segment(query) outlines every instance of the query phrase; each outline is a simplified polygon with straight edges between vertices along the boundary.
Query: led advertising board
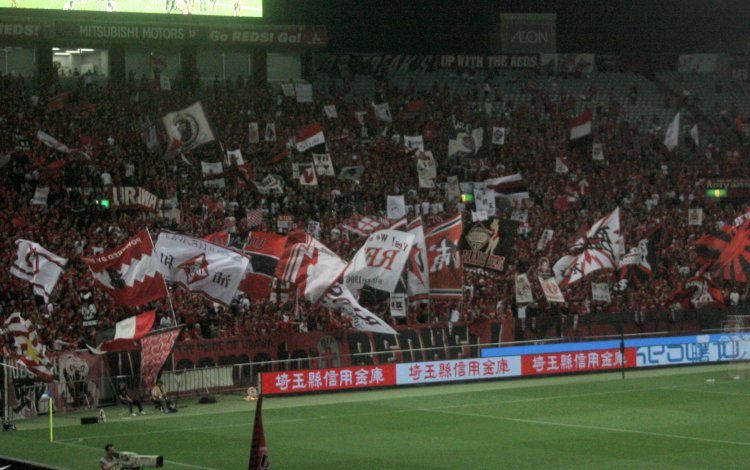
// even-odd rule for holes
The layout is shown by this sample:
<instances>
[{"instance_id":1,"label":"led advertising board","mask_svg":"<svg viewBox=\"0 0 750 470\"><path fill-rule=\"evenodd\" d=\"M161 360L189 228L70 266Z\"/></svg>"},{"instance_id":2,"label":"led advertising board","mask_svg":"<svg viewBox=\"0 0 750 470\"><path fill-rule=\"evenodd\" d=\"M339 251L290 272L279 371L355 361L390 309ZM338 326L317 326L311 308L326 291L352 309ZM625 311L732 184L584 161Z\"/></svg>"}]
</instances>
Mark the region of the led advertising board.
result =
<instances>
[{"instance_id":1,"label":"led advertising board","mask_svg":"<svg viewBox=\"0 0 750 470\"><path fill-rule=\"evenodd\" d=\"M127 13L144 13L178 15L241 17L263 17L263 0L153 0L1 0L0 7L28 9L75 11L83 11Z\"/></svg>"}]
</instances>

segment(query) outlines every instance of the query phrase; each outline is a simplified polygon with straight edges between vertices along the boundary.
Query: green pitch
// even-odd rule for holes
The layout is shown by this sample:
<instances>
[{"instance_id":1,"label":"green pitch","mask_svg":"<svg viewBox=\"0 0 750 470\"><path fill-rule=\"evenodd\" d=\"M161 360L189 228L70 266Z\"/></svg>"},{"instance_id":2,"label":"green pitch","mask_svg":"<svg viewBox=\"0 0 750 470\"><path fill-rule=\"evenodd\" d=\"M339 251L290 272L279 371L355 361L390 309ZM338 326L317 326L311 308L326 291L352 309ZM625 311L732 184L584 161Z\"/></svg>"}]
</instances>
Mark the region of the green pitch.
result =
<instances>
[{"instance_id":1,"label":"green pitch","mask_svg":"<svg viewBox=\"0 0 750 470\"><path fill-rule=\"evenodd\" d=\"M668 469L748 468L750 460L750 380L734 380L727 365L628 373L625 380L614 374L508 381L297 397L264 399L263 419L271 466L278 469L444 469L549 468L574 469ZM217 404L201 405L194 399L182 402L180 413L170 415L156 414L150 406L148 416L122 417L117 408L107 408L108 422L89 426L78 425L80 414L56 418L55 443L50 445L46 417L17 423L19 430L0 434L0 453L75 469L95 468L106 443L113 442L117 449L164 456L166 469L247 469L255 402L246 402L239 396L220 396Z\"/></svg>"},{"instance_id":2,"label":"green pitch","mask_svg":"<svg viewBox=\"0 0 750 470\"><path fill-rule=\"evenodd\" d=\"M184 14L218 16L263 17L262 0L105 0L1 0L0 7L11 8L86 11L115 12L147 13L180 15Z\"/></svg>"}]
</instances>

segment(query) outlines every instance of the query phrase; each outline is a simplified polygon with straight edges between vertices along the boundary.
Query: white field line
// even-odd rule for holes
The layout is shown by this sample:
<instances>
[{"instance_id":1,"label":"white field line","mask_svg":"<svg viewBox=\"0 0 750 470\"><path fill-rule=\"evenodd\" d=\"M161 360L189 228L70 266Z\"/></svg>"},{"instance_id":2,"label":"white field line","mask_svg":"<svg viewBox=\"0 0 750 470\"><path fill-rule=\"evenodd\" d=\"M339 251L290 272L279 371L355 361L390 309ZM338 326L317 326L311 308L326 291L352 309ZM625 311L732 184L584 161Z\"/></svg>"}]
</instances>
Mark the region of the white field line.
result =
<instances>
[{"instance_id":1,"label":"white field line","mask_svg":"<svg viewBox=\"0 0 750 470\"><path fill-rule=\"evenodd\" d=\"M446 414L472 417L495 420L499 420L530 424L535 424L549 426L563 427L592 430L619 433L643 435L674 439L742 446L750 446L750 442L732 441L697 437L655 432L599 426L575 424L529 419L471 413L467 413L443 410L431 409L422 409L421 411Z\"/></svg>"}]
</instances>

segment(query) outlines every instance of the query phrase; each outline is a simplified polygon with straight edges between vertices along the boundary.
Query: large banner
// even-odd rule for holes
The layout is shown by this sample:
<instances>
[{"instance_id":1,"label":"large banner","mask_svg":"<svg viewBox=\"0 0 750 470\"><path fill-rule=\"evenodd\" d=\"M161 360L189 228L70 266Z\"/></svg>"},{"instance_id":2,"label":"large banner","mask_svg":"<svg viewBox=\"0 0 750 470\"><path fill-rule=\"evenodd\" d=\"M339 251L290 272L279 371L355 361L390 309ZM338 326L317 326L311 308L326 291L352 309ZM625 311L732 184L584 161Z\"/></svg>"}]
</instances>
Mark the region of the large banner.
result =
<instances>
[{"instance_id":1,"label":"large banner","mask_svg":"<svg viewBox=\"0 0 750 470\"><path fill-rule=\"evenodd\" d=\"M446 299L461 299L463 292L463 267L459 247L462 230L462 223L461 214L454 217L431 229L425 240L426 241L429 273L430 297Z\"/></svg>"},{"instance_id":2,"label":"large banner","mask_svg":"<svg viewBox=\"0 0 750 470\"><path fill-rule=\"evenodd\" d=\"M388 74L396 72L429 72L442 69L450 69L454 68L465 69L534 69L540 65L539 54L492 55L468 55L464 54L452 55L419 55L401 54L391 55L369 54L345 54L339 55L325 54L320 56L320 60L316 61L318 72L338 73L341 67L345 67L355 73L376 74Z\"/></svg>"},{"instance_id":3,"label":"large banner","mask_svg":"<svg viewBox=\"0 0 750 470\"><path fill-rule=\"evenodd\" d=\"M469 230L464 233L462 248L462 258L465 265L500 271L504 271L512 251L519 223L512 220L493 217L486 221L475 223Z\"/></svg>"},{"instance_id":4,"label":"large banner","mask_svg":"<svg viewBox=\"0 0 750 470\"><path fill-rule=\"evenodd\" d=\"M5 383L5 374L9 374L7 395L4 393L0 394L0 404L4 409L8 404L9 420L31 418L43 413L47 413L49 409L48 401L44 395L51 386L55 400L55 407L58 411L84 408L98 408L101 396L102 357L86 352L74 352L49 353L49 357L53 365L55 383L51 385L41 380L25 369L0 368L0 383Z\"/></svg>"}]
</instances>

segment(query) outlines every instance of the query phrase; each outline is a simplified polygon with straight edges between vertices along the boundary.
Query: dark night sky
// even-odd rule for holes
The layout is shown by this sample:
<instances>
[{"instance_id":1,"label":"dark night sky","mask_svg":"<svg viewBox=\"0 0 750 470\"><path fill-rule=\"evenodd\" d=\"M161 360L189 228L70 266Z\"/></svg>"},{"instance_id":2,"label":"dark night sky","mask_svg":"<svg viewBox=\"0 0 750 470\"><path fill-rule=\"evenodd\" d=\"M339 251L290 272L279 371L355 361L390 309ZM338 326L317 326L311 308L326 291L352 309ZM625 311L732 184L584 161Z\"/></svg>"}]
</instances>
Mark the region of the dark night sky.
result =
<instances>
[{"instance_id":1,"label":"dark night sky","mask_svg":"<svg viewBox=\"0 0 750 470\"><path fill-rule=\"evenodd\" d=\"M750 0L556 0L358 0L264 0L265 22L279 24L316 24L328 26L330 51L401 52L421 53L444 52L485 53L488 35L499 19L500 13L536 12L557 14L557 51L631 54L644 53L716 52L715 45L721 42L745 49L742 39L750 37Z\"/></svg>"}]
</instances>

